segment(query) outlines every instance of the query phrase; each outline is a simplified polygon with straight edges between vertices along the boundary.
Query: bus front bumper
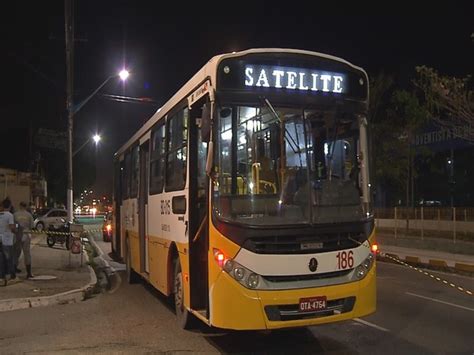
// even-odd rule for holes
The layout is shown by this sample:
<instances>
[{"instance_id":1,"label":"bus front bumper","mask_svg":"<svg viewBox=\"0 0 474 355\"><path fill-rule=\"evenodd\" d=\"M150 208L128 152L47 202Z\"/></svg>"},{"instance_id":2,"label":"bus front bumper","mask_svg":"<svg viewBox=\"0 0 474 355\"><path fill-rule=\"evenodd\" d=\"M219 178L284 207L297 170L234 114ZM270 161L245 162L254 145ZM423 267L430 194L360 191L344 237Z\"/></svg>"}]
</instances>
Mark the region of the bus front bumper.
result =
<instances>
[{"instance_id":1,"label":"bus front bumper","mask_svg":"<svg viewBox=\"0 0 474 355\"><path fill-rule=\"evenodd\" d=\"M226 329L245 330L260 330L307 326L347 320L353 318L365 316L374 312L376 307L376 269L375 264L363 280L348 283L330 286L300 289L284 290L251 290L244 287L225 272L221 273L210 290L210 321L213 326ZM327 301L327 310L314 313L299 312L299 301L303 298L308 298L326 295Z\"/></svg>"}]
</instances>

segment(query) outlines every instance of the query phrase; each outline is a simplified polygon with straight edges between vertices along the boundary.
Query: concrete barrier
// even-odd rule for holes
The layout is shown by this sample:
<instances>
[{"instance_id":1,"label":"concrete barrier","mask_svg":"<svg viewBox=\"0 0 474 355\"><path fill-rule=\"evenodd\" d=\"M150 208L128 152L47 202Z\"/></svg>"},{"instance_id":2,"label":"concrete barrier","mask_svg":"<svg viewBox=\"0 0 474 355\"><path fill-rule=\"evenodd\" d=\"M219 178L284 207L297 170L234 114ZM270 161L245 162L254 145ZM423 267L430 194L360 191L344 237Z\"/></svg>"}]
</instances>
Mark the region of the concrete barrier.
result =
<instances>
[{"instance_id":1,"label":"concrete barrier","mask_svg":"<svg viewBox=\"0 0 474 355\"><path fill-rule=\"evenodd\" d=\"M407 256L406 255L405 260L407 263L411 263L420 264L421 262L420 263L420 258L416 256Z\"/></svg>"},{"instance_id":2,"label":"concrete barrier","mask_svg":"<svg viewBox=\"0 0 474 355\"><path fill-rule=\"evenodd\" d=\"M448 266L446 261L444 260L433 259L429 259L429 265L436 267L438 267L447 268Z\"/></svg>"},{"instance_id":3,"label":"concrete barrier","mask_svg":"<svg viewBox=\"0 0 474 355\"><path fill-rule=\"evenodd\" d=\"M474 273L474 265L470 264L462 263L455 263L455 269L460 271L471 272L469 273Z\"/></svg>"}]
</instances>

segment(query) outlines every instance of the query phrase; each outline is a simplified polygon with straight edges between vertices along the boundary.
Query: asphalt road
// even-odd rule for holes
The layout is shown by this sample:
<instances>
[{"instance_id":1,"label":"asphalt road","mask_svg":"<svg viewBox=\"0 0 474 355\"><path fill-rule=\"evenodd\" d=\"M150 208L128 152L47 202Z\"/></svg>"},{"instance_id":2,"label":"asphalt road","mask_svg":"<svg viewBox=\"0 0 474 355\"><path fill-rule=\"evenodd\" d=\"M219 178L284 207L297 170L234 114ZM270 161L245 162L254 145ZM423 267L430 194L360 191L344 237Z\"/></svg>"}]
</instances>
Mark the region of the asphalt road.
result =
<instances>
[{"instance_id":1,"label":"asphalt road","mask_svg":"<svg viewBox=\"0 0 474 355\"><path fill-rule=\"evenodd\" d=\"M474 297L466 295L431 278L402 266L378 262L378 308L377 313L362 320L350 321L337 324L272 332L225 332L208 328L201 324L191 331L184 331L177 326L172 308L168 300L144 284L130 285L123 283L112 293L104 293L79 304L63 305L0 313L0 353L4 354L21 352L54 354L59 353L202 353L295 353L316 354L320 353L345 354L474 354ZM460 276L435 273L455 283L474 290L474 279ZM100 242L101 247L109 245Z\"/></svg>"}]
</instances>

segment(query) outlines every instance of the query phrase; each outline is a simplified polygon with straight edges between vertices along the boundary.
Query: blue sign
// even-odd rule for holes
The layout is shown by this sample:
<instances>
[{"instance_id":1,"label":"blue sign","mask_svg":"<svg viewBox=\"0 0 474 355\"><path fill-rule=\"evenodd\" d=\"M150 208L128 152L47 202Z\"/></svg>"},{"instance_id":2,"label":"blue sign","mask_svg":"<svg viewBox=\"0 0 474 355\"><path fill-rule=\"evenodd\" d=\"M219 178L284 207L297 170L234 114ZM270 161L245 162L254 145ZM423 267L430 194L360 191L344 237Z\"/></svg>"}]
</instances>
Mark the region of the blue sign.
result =
<instances>
[{"instance_id":1,"label":"blue sign","mask_svg":"<svg viewBox=\"0 0 474 355\"><path fill-rule=\"evenodd\" d=\"M474 144L469 141L474 135L473 128L468 126L452 127L438 127L433 124L430 124L422 129L419 133L417 133L412 144L413 146L418 147L424 146L430 148L431 150L438 151L448 150L452 148L457 149L474 146Z\"/></svg>"}]
</instances>

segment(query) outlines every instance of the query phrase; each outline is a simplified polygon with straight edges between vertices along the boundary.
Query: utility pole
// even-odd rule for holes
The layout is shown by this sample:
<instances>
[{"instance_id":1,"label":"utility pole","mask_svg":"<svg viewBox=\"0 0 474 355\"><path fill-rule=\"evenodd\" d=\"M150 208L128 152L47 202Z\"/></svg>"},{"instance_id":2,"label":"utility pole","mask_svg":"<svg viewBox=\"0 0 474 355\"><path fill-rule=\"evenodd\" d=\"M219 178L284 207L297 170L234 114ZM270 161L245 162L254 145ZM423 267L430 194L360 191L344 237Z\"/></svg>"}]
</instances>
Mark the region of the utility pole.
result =
<instances>
[{"instance_id":1,"label":"utility pole","mask_svg":"<svg viewBox=\"0 0 474 355\"><path fill-rule=\"evenodd\" d=\"M450 152L450 158L448 158L449 179L449 183L450 199L450 204L452 210L454 206L454 192L455 188L454 171L454 151L453 147L451 147Z\"/></svg>"},{"instance_id":2,"label":"utility pole","mask_svg":"<svg viewBox=\"0 0 474 355\"><path fill-rule=\"evenodd\" d=\"M67 81L66 89L67 93L67 98L68 126L67 130L68 132L67 160L67 204L68 220L73 221L73 161L72 157L73 153L73 117L74 113L73 106L73 93L74 57L74 10L73 12L74 5L73 0L65 0L65 37L66 59Z\"/></svg>"}]
</instances>

